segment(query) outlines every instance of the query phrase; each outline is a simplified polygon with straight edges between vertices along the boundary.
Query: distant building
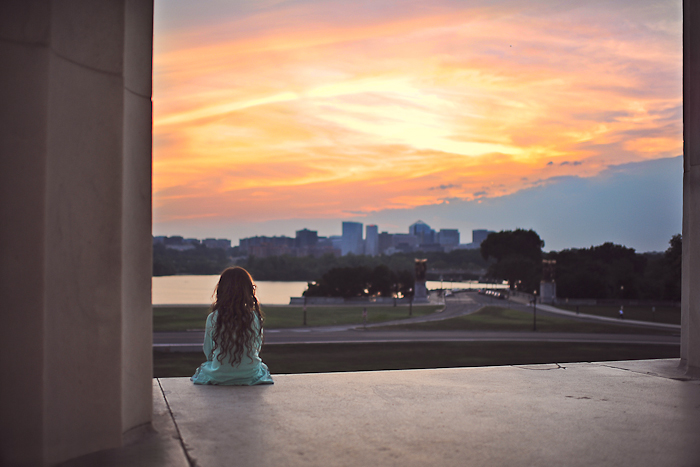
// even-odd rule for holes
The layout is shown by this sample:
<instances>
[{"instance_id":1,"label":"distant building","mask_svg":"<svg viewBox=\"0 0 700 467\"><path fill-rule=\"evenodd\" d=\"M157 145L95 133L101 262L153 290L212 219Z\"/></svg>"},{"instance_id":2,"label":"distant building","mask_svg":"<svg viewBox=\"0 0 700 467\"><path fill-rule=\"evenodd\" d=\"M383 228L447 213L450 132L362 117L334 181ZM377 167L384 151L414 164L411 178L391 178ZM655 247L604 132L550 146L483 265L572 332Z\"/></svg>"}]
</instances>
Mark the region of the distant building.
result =
<instances>
[{"instance_id":1,"label":"distant building","mask_svg":"<svg viewBox=\"0 0 700 467\"><path fill-rule=\"evenodd\" d=\"M179 245L166 245L166 248L174 250L181 251L191 250L196 248L195 245L191 244L181 244Z\"/></svg>"},{"instance_id":2,"label":"distant building","mask_svg":"<svg viewBox=\"0 0 700 467\"><path fill-rule=\"evenodd\" d=\"M417 236L410 234L393 234L393 247L395 252L410 252L414 251L419 244L419 240Z\"/></svg>"},{"instance_id":3,"label":"distant building","mask_svg":"<svg viewBox=\"0 0 700 467\"><path fill-rule=\"evenodd\" d=\"M163 241L163 243L167 246L178 246L183 244L185 239L181 236L172 236L170 237L165 237Z\"/></svg>"},{"instance_id":4,"label":"distant building","mask_svg":"<svg viewBox=\"0 0 700 467\"><path fill-rule=\"evenodd\" d=\"M307 256L321 257L327 254L331 254L335 256L341 256L340 242L341 236L336 236L339 240L337 241L335 247L333 239L320 236L322 237L317 237L316 243L310 246L296 247L296 256L302 257Z\"/></svg>"},{"instance_id":5,"label":"distant building","mask_svg":"<svg viewBox=\"0 0 700 467\"><path fill-rule=\"evenodd\" d=\"M185 239L181 236L172 236L170 237L164 237L162 242L166 248L181 251L189 250L195 248L195 245L199 244L199 240L195 239Z\"/></svg>"},{"instance_id":6,"label":"distant building","mask_svg":"<svg viewBox=\"0 0 700 467\"><path fill-rule=\"evenodd\" d=\"M380 254L387 254L387 251L391 248L393 248L393 234L389 234L388 232L381 232L378 236L378 250Z\"/></svg>"},{"instance_id":7,"label":"distant building","mask_svg":"<svg viewBox=\"0 0 700 467\"><path fill-rule=\"evenodd\" d=\"M443 246L455 246L459 245L460 241L460 235L458 229L441 229L437 234L437 243Z\"/></svg>"},{"instance_id":8,"label":"distant building","mask_svg":"<svg viewBox=\"0 0 700 467\"><path fill-rule=\"evenodd\" d=\"M365 242L365 254L371 256L377 256L379 253L379 246L378 239L379 241L378 228L376 225L366 225Z\"/></svg>"},{"instance_id":9,"label":"distant building","mask_svg":"<svg viewBox=\"0 0 700 467\"><path fill-rule=\"evenodd\" d=\"M264 257L284 255L295 255L295 238L283 236L265 237L267 236L257 236L239 240L239 247L242 254L260 257Z\"/></svg>"},{"instance_id":10,"label":"distant building","mask_svg":"<svg viewBox=\"0 0 700 467\"><path fill-rule=\"evenodd\" d=\"M224 249L226 250L231 248L231 240L225 239L221 239L207 238L202 241L202 244L206 247L212 249Z\"/></svg>"},{"instance_id":11,"label":"distant building","mask_svg":"<svg viewBox=\"0 0 700 467\"><path fill-rule=\"evenodd\" d=\"M336 235L332 236L328 236L328 241L330 241L333 248L336 249L342 253L342 236Z\"/></svg>"},{"instance_id":12,"label":"distant building","mask_svg":"<svg viewBox=\"0 0 700 467\"><path fill-rule=\"evenodd\" d=\"M409 234L414 236L418 238L418 244L430 244L435 243L435 230L431 229L429 225L420 220L410 226L409 227Z\"/></svg>"},{"instance_id":13,"label":"distant building","mask_svg":"<svg viewBox=\"0 0 700 467\"><path fill-rule=\"evenodd\" d=\"M460 244L455 247L451 247L454 249L479 249L482 242L487 238L489 234L493 233L495 232L483 229L478 229L476 230L472 230L472 242L467 244Z\"/></svg>"},{"instance_id":14,"label":"distant building","mask_svg":"<svg viewBox=\"0 0 700 467\"><path fill-rule=\"evenodd\" d=\"M477 247L487 238L490 233L495 233L495 232L487 230L481 229L477 229L479 230L472 230L472 243L476 245Z\"/></svg>"},{"instance_id":15,"label":"distant building","mask_svg":"<svg viewBox=\"0 0 700 467\"><path fill-rule=\"evenodd\" d=\"M317 245L318 241L318 236L317 231L312 231L305 228L296 232L295 245L298 248L304 248L313 247Z\"/></svg>"},{"instance_id":16,"label":"distant building","mask_svg":"<svg viewBox=\"0 0 700 467\"><path fill-rule=\"evenodd\" d=\"M363 224L355 222L342 222L342 255L344 256L351 253L355 255L359 255L363 254L363 234L362 230Z\"/></svg>"}]
</instances>

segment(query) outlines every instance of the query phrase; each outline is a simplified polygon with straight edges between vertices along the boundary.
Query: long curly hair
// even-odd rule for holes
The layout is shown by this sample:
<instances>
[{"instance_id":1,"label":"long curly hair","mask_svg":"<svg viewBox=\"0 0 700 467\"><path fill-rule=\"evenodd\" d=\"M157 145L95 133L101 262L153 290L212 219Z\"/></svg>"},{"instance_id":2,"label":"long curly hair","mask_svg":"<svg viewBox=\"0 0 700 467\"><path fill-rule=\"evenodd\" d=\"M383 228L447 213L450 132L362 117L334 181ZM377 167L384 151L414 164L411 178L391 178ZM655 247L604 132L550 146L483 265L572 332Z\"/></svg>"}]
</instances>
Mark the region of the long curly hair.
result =
<instances>
[{"instance_id":1,"label":"long curly hair","mask_svg":"<svg viewBox=\"0 0 700 467\"><path fill-rule=\"evenodd\" d=\"M212 312L219 311L213 333L213 353L217 348L221 350L217 358L222 364L227 357L232 365L240 364L244 353L253 349L255 339L262 334L262 325L264 317L255 294L256 287L250 274L244 269L240 267L232 267L225 270L222 274L214 292L216 297L211 307ZM261 325L256 329L254 324L256 315Z\"/></svg>"}]
</instances>

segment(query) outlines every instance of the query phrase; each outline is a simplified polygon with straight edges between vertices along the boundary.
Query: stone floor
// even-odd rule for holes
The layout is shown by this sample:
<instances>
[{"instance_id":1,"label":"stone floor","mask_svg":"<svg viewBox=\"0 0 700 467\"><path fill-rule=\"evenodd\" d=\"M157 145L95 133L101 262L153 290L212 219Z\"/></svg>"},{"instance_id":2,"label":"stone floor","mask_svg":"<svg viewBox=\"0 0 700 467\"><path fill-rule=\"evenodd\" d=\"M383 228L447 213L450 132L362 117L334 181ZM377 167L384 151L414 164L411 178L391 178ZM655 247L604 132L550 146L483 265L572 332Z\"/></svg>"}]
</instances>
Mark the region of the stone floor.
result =
<instances>
[{"instance_id":1,"label":"stone floor","mask_svg":"<svg viewBox=\"0 0 700 467\"><path fill-rule=\"evenodd\" d=\"M510 466L514 465L613 466L700 466L700 380L689 379L678 368L678 360L658 360L443 369L317 374L277 375L272 386L242 387L195 386L187 378L166 378L154 380L154 430L124 448L93 454L64 464L71 467L92 465L121 466L374 466Z\"/></svg>"}]
</instances>

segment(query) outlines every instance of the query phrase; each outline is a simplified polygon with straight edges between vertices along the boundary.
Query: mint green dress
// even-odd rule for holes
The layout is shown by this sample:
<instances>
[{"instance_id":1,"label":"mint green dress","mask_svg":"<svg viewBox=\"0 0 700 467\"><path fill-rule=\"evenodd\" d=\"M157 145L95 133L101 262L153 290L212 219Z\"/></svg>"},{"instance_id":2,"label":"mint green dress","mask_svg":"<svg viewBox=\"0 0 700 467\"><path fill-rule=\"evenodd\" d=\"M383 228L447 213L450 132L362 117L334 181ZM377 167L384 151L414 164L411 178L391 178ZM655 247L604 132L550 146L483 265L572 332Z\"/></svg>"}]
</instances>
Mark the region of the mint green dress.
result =
<instances>
[{"instance_id":1,"label":"mint green dress","mask_svg":"<svg viewBox=\"0 0 700 467\"><path fill-rule=\"evenodd\" d=\"M223 364L217 359L221 349L217 348L213 353L214 342L212 336L218 312L214 311L207 316L203 350L207 359L196 371L191 380L196 384L227 385L243 385L274 384L268 369L259 356L262 343L262 333L257 333L260 328L260 319L256 316L254 321L255 331L258 336L253 343L253 349L243 355L239 364L232 365L226 357Z\"/></svg>"}]
</instances>

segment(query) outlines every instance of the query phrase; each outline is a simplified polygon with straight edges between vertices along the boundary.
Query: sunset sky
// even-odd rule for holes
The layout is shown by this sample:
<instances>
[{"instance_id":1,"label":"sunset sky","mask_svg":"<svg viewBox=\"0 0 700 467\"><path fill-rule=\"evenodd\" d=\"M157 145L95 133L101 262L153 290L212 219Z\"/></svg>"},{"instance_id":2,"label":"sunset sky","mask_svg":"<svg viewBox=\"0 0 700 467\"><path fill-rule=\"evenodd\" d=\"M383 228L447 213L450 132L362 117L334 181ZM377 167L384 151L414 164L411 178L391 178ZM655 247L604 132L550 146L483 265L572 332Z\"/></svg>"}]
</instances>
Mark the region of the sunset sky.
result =
<instances>
[{"instance_id":1,"label":"sunset sky","mask_svg":"<svg viewBox=\"0 0 700 467\"><path fill-rule=\"evenodd\" d=\"M380 231L403 232L419 218L436 228L460 228L463 243L471 241L471 229L535 228L546 241L546 250L587 246L613 240L644 251L665 249L670 236L680 231L682 163L681 18L680 1L494 1L440 0L294 1L272 0L207 1L161 0L156 2L154 65L154 235L238 238L255 235L294 235L294 231L308 226L323 235L339 234L342 219L378 224Z\"/></svg>"}]
</instances>

